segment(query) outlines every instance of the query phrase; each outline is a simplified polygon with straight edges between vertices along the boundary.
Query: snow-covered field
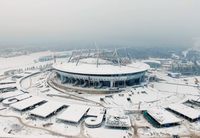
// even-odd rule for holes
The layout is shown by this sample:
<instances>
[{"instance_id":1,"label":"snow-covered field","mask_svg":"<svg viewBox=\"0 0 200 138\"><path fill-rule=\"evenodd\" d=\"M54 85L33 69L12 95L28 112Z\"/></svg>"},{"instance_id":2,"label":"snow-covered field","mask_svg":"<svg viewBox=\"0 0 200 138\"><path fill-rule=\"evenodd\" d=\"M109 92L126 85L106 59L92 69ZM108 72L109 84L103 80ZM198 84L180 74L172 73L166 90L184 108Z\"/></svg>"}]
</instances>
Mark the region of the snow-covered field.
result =
<instances>
[{"instance_id":1,"label":"snow-covered field","mask_svg":"<svg viewBox=\"0 0 200 138\"><path fill-rule=\"evenodd\" d=\"M156 76L164 80L159 82L152 82L147 86L135 88L130 87L120 93L106 94L81 94L74 92L65 92L59 91L47 85L48 76L50 75L50 71L39 72L38 68L32 69L28 68L53 63L53 61L49 61L36 63L34 61L38 60L39 57L55 54L53 52L47 51L18 57L6 58L0 58L0 73L3 79L0 82L6 82L13 81L12 76L3 76L3 72L14 69L28 69L25 71L30 73L19 73L15 74L24 76L18 79L14 85L16 85L18 89L28 93L31 97L38 97L46 100L46 102L58 102L64 105L78 107L85 106L89 109L101 106L106 109L111 108L118 108L124 110L125 113L130 116L130 121L132 122L132 126L128 129L116 128L109 128L104 125L105 121L103 121L101 125L96 128L89 128L84 124L84 120L88 116L84 115L78 123L65 122L58 120L58 116L63 113L66 109L64 108L47 118L43 118L31 115L31 109L23 111L18 111L14 109L9 105L4 105L1 101L0 106L0 137L8 136L21 137L74 137L111 138L109 137L118 138L127 138L135 136L144 137L168 137L173 135L177 135L189 137L200 132L200 124L198 121L190 122L184 118L176 114L173 114L182 121L180 125L166 128L157 128L151 125L144 117L141 111L147 111L153 108L164 108L174 104L181 104L189 99L198 99L200 96L200 90L195 82L195 78L200 79L199 76L181 78L177 79L168 77L165 72L161 71L155 72ZM75 114L71 113L70 119L76 116L76 112L72 110ZM61 61L65 61L67 59L58 59ZM0 92L1 96L5 94ZM196 109L200 114L199 109ZM38 104L35 109L40 105ZM103 98L103 101L99 100ZM48 108L47 111L51 111Z\"/></svg>"}]
</instances>

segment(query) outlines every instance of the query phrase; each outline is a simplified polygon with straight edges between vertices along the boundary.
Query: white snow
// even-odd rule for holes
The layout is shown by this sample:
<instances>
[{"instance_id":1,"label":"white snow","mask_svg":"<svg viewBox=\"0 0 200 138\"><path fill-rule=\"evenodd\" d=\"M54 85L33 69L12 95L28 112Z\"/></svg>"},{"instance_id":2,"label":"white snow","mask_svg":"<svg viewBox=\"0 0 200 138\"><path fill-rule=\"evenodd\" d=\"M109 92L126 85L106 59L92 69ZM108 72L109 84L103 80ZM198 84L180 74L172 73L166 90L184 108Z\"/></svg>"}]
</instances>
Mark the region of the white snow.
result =
<instances>
[{"instance_id":1,"label":"white snow","mask_svg":"<svg viewBox=\"0 0 200 138\"><path fill-rule=\"evenodd\" d=\"M16 96L24 94L23 92L19 91L15 91L13 92L9 92L3 93L0 95L0 99L4 99Z\"/></svg>"},{"instance_id":2,"label":"white snow","mask_svg":"<svg viewBox=\"0 0 200 138\"><path fill-rule=\"evenodd\" d=\"M171 104L173 105L169 105L168 108L170 108L170 109L175 111L189 118L194 119L199 118L200 116L200 111L190 107L183 104Z\"/></svg>"},{"instance_id":3,"label":"white snow","mask_svg":"<svg viewBox=\"0 0 200 138\"><path fill-rule=\"evenodd\" d=\"M100 114L104 114L105 112L105 108L101 107L90 107L89 111L87 112L87 116L96 116L96 117L100 115Z\"/></svg>"},{"instance_id":4,"label":"white snow","mask_svg":"<svg viewBox=\"0 0 200 138\"><path fill-rule=\"evenodd\" d=\"M131 126L130 117L127 115L125 115L124 110L120 108L109 108L108 110L107 108L106 115L105 126L110 127L120 127L118 128L122 127L127 128Z\"/></svg>"},{"instance_id":5,"label":"white snow","mask_svg":"<svg viewBox=\"0 0 200 138\"><path fill-rule=\"evenodd\" d=\"M16 116L20 117L25 123L33 126L40 127L47 123L52 123L54 124L45 128L64 134L74 136L79 136L79 131L84 129L84 134L89 137L96 138L107 138L114 137L112 138L133 137L128 134L133 133L131 129L112 129L107 127L102 121L105 111L102 107L97 107L92 103L72 99L71 97L67 95L68 91L64 94L50 87L48 92L41 92L42 90L46 90L47 88L45 84L48 76L48 72L41 72L41 73L27 78L22 81L21 86L17 83L13 84L0 85L0 88L8 87L23 87L30 93L17 96L15 92L0 93L0 97L6 98L13 95L15 96L4 100L0 105L0 114ZM182 120L181 124L178 126L166 128L161 128L157 129L152 126L141 116L139 122L136 118L136 124L141 127L138 130L138 137L157 137L170 136L174 134L185 135L190 134L190 130L195 130L197 134L200 129L200 125L198 121L192 123L168 111L163 109L169 106L175 110L193 118L199 117L199 110L196 110L190 107L184 107L177 105L188 99L194 98L198 100L200 91L197 87L200 84L195 84L196 79L200 80L200 76L183 76L180 78L176 79L169 77L163 69L161 69L154 72L157 77L162 79L165 81L154 82L150 82L150 86L146 87L133 88L129 87L124 91L120 93L113 93L111 98L105 98L105 94L98 95L98 94L84 94L79 95L74 92L69 93L98 102L100 102L100 97L104 98L105 102L102 102L106 109L116 107L122 109L106 113L112 115L111 121L131 122L129 120L139 115L134 111L142 110L146 110L161 123L168 123ZM124 73L140 71L144 66L138 62L132 64L135 65L125 66L99 65L98 69L94 63L96 62L89 59L80 61L77 67L74 65L65 66L66 59L57 59L58 66L65 71L78 71L84 73ZM49 63L53 63L53 61L34 63L34 60L38 60L39 57L51 55L54 53L48 51L10 58L0 58L0 74L2 74L6 71L14 69L22 69L41 66ZM14 131L8 136L21 137L59 137L45 131L38 129L28 128L20 124L22 130L16 131L19 129L13 129L16 123L19 123L16 119L0 117L0 136L6 136L11 129ZM15 104L10 105L21 110L34 105L43 100L48 101L48 102L38 106L33 109L22 114L4 106L5 102L13 98L17 99ZM32 120L32 116L30 119L30 113L44 117L57 110L62 105L69 105L69 107L60 111L57 114L46 119L36 118L36 120ZM84 120L86 124L93 126L98 126L98 128L88 128L84 125L80 125L80 120L84 115L93 117L88 117ZM36 69L34 70L26 70L30 73L24 73L16 74L24 77L38 71ZM1 82L12 82L12 77L4 78L7 76L1 75ZM57 121L59 117L66 121L78 123L77 124L63 123ZM48 96L48 94L57 95L61 96ZM30 96L35 96L28 99L23 99ZM123 113L130 113L130 117ZM102 61L98 61L103 64L107 62ZM64 61L63 64L59 64L60 61ZM83 105L89 106L91 107L83 107ZM145 90L145 94L141 92ZM130 101L126 100L130 97ZM91 62L87 64L84 62ZM159 106L161 108L154 108Z\"/></svg>"},{"instance_id":6,"label":"white snow","mask_svg":"<svg viewBox=\"0 0 200 138\"><path fill-rule=\"evenodd\" d=\"M57 119L70 122L77 123L78 123L83 116L87 111L89 108L90 107L84 106L76 105L72 105L70 106L62 113L57 117Z\"/></svg>"},{"instance_id":7,"label":"white snow","mask_svg":"<svg viewBox=\"0 0 200 138\"><path fill-rule=\"evenodd\" d=\"M26 93L12 97L6 99L2 101L3 104L8 105L16 102L19 101L30 98L32 96Z\"/></svg>"},{"instance_id":8,"label":"white snow","mask_svg":"<svg viewBox=\"0 0 200 138\"><path fill-rule=\"evenodd\" d=\"M28 66L36 65L37 64L33 61L36 60L39 58L39 57L47 55L53 55L53 52L47 51L43 52L33 53L32 54L19 56L15 57L5 58L0 58L0 65L4 65L0 67L0 74L4 72L6 70L12 69L15 68L22 68Z\"/></svg>"},{"instance_id":9,"label":"white snow","mask_svg":"<svg viewBox=\"0 0 200 138\"><path fill-rule=\"evenodd\" d=\"M21 101L18 102L10 105L11 107L21 111L22 110L23 110L30 107L42 102L45 101L43 98L37 97L31 97L31 98Z\"/></svg>"},{"instance_id":10,"label":"white snow","mask_svg":"<svg viewBox=\"0 0 200 138\"><path fill-rule=\"evenodd\" d=\"M131 65L123 66L119 66L111 65L107 64L98 66L98 69L96 65L97 64L85 64L81 63L77 65L75 64L77 63L73 63L69 62L71 63L57 63L53 65L53 69L54 68L58 70L70 73L88 74L120 74L133 73L145 71L150 68L149 67L147 64L139 62L130 64Z\"/></svg>"},{"instance_id":11,"label":"white snow","mask_svg":"<svg viewBox=\"0 0 200 138\"><path fill-rule=\"evenodd\" d=\"M162 108L155 108L151 109L147 111L149 115L150 115L158 122L162 125L166 124L175 123L179 123L181 120L174 115L168 111Z\"/></svg>"},{"instance_id":12,"label":"white snow","mask_svg":"<svg viewBox=\"0 0 200 138\"><path fill-rule=\"evenodd\" d=\"M9 87L13 88L11 87L16 87L16 84L14 83L10 83L12 84L6 84L0 85L0 89L7 88L11 88Z\"/></svg>"},{"instance_id":13,"label":"white snow","mask_svg":"<svg viewBox=\"0 0 200 138\"><path fill-rule=\"evenodd\" d=\"M30 111L31 114L45 118L49 115L57 110L63 106L65 105L62 103L50 101L48 101L48 102Z\"/></svg>"}]
</instances>

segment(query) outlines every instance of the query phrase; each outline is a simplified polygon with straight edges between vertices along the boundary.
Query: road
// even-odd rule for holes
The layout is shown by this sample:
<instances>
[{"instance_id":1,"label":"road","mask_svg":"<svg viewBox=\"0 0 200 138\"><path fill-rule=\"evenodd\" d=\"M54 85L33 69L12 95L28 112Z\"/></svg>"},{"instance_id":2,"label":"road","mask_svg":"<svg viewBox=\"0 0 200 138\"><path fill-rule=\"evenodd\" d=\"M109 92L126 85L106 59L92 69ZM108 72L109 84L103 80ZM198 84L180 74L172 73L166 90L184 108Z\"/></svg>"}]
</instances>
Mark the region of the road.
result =
<instances>
[{"instance_id":1,"label":"road","mask_svg":"<svg viewBox=\"0 0 200 138\"><path fill-rule=\"evenodd\" d=\"M82 130L80 130L80 134L77 136L73 136L60 133L59 133L55 131L50 130L45 128L34 126L27 124L24 122L23 121L20 117L11 115L4 115L0 114L0 117L10 118L14 118L18 120L20 123L21 124L26 127L28 127L33 129L37 129L45 131L53 135L67 138L82 138L83 134L82 136Z\"/></svg>"}]
</instances>

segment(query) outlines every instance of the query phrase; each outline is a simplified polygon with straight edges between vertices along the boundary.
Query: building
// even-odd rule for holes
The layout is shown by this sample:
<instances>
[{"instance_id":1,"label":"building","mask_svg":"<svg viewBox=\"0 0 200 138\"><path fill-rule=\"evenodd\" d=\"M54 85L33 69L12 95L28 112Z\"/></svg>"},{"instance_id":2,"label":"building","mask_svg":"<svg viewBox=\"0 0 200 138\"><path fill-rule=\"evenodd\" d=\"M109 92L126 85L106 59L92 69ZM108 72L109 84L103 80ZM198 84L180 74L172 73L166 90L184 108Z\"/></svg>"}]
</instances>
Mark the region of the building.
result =
<instances>
[{"instance_id":1,"label":"building","mask_svg":"<svg viewBox=\"0 0 200 138\"><path fill-rule=\"evenodd\" d=\"M127 86L131 86L140 84L144 79L145 74L148 69L149 69L149 65L146 64L141 62L133 62L130 60L126 58L120 58L117 56L117 52L111 53L109 54L105 52L99 53L101 52L94 52L92 53L88 53L74 54L69 58L67 62L63 63L56 63L53 65L53 69L54 77L50 79L57 85L61 85L63 87L77 89L81 90L88 89L99 90L106 89L110 91L111 90L116 90L119 88L123 88Z\"/></svg>"},{"instance_id":2,"label":"building","mask_svg":"<svg viewBox=\"0 0 200 138\"><path fill-rule=\"evenodd\" d=\"M181 73L168 72L168 76L169 76L173 78L179 78L181 75Z\"/></svg>"},{"instance_id":3,"label":"building","mask_svg":"<svg viewBox=\"0 0 200 138\"><path fill-rule=\"evenodd\" d=\"M130 128L131 126L131 121L129 116L127 115L125 115L125 113L123 109L119 108L109 108L108 110L107 108L106 114L105 125L106 127L115 128Z\"/></svg>"},{"instance_id":4,"label":"building","mask_svg":"<svg viewBox=\"0 0 200 138\"><path fill-rule=\"evenodd\" d=\"M153 126L157 128L168 127L175 126L180 124L181 120L174 115L168 111L162 108L154 108L143 112L144 117L148 120L148 122L152 124Z\"/></svg>"},{"instance_id":5,"label":"building","mask_svg":"<svg viewBox=\"0 0 200 138\"><path fill-rule=\"evenodd\" d=\"M172 112L183 117L184 118L190 121L190 122L194 122L200 119L200 111L191 107L187 106L183 104L172 104L174 105L169 105L167 109Z\"/></svg>"},{"instance_id":6,"label":"building","mask_svg":"<svg viewBox=\"0 0 200 138\"><path fill-rule=\"evenodd\" d=\"M156 60L143 60L142 62L146 63L147 64L152 68L155 68L156 69L161 67L161 62Z\"/></svg>"},{"instance_id":7,"label":"building","mask_svg":"<svg viewBox=\"0 0 200 138\"><path fill-rule=\"evenodd\" d=\"M198 74L199 72L199 68L197 64L191 61L183 60L179 61L176 61L172 63L171 71L174 72L178 72L184 75L191 75Z\"/></svg>"}]
</instances>

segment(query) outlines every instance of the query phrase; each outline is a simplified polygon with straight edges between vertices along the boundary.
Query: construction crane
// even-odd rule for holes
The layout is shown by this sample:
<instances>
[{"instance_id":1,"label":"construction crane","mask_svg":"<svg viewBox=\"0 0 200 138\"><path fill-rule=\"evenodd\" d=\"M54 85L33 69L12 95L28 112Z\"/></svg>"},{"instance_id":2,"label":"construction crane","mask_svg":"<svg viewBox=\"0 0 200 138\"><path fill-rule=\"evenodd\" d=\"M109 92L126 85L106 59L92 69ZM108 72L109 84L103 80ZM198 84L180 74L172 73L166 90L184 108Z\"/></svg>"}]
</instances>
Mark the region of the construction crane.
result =
<instances>
[{"instance_id":1,"label":"construction crane","mask_svg":"<svg viewBox=\"0 0 200 138\"><path fill-rule=\"evenodd\" d=\"M117 59L117 62L120 67L121 67L121 60L119 56L118 49L117 51L116 47L113 53L113 57Z\"/></svg>"},{"instance_id":2,"label":"construction crane","mask_svg":"<svg viewBox=\"0 0 200 138\"><path fill-rule=\"evenodd\" d=\"M82 58L83 50L81 50L78 58L76 63L76 67L78 64L80 59Z\"/></svg>"}]
</instances>

